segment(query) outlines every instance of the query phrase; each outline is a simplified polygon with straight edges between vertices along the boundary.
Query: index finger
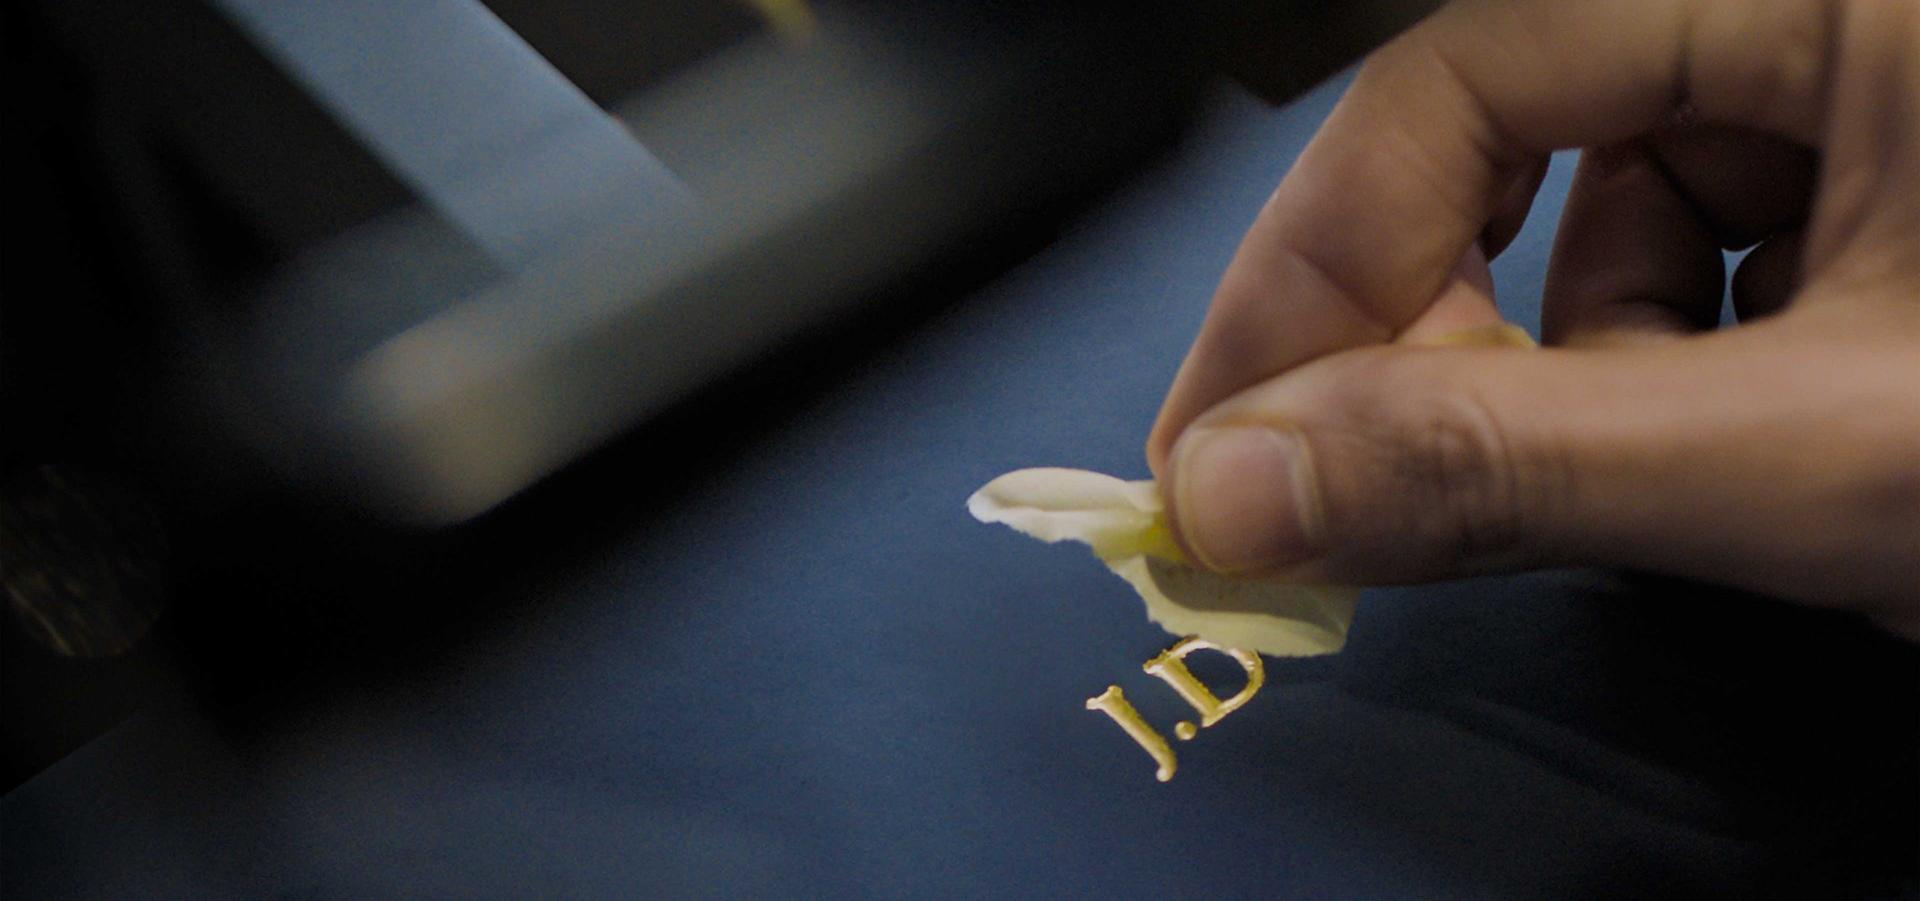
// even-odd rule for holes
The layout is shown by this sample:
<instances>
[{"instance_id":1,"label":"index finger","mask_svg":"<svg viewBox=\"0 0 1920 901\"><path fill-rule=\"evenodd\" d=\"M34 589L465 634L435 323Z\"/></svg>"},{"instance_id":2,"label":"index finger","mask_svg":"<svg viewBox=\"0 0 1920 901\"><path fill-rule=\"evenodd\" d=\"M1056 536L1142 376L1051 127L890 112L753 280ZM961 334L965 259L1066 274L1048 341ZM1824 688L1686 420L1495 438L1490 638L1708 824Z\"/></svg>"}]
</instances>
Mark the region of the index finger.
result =
<instances>
[{"instance_id":1,"label":"index finger","mask_svg":"<svg viewBox=\"0 0 1920 901\"><path fill-rule=\"evenodd\" d=\"M1544 154L1556 149L1614 142L1651 130L1685 105L1705 120L1748 126L1814 145L1820 129L1834 4L1811 0L1757 4L1747 0L1468 0L1446 7L1370 57L1347 93L1260 213L1225 273L1197 339L1174 382L1148 442L1149 463L1159 477L1173 442L1190 421L1233 393L1320 356L1361 345L1390 341L1418 318L1445 284L1456 262L1487 226L1512 183Z\"/></svg>"}]
</instances>

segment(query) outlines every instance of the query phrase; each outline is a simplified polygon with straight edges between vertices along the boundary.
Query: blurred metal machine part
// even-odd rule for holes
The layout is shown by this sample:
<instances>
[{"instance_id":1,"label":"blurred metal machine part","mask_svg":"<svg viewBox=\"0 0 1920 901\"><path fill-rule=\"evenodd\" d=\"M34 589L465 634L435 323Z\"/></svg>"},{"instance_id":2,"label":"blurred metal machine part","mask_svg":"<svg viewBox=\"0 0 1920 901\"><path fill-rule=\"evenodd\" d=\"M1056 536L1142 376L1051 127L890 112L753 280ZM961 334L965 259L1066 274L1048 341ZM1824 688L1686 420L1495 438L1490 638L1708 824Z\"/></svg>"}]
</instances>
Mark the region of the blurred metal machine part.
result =
<instances>
[{"instance_id":1,"label":"blurred metal machine part","mask_svg":"<svg viewBox=\"0 0 1920 901\"><path fill-rule=\"evenodd\" d=\"M315 4L287 4L261 0L213 0L214 4L250 34L260 47L398 176L502 266L512 269L555 255L581 234L682 215L691 201L673 177L636 139L477 0L414 0L405 4L374 0L336 0Z\"/></svg>"},{"instance_id":2,"label":"blurred metal machine part","mask_svg":"<svg viewBox=\"0 0 1920 901\"><path fill-rule=\"evenodd\" d=\"M103 83L102 150L151 287L166 300L175 452L210 482L250 477L331 501L342 496L393 520L434 527L470 518L770 348L853 313L883 286L955 247L1062 203L1161 141L1202 94L1209 40L1249 38L1233 3L1192 10L1122 13L1088 4L844 4L757 33L710 22L690 31L713 48L637 86L620 81L617 48L593 48L583 89L478 0L287 5L248 0L174 0L134 13L107 3L48 6L57 31L84 46ZM1409 19L1427 3L1300 4L1260 10L1267 47L1303 87ZM645 17L629 4L582 0L554 9L578 17L570 40L525 4L495 4L557 48L588 46L593 21Z\"/></svg>"},{"instance_id":3,"label":"blurred metal machine part","mask_svg":"<svg viewBox=\"0 0 1920 901\"><path fill-rule=\"evenodd\" d=\"M998 36L988 48L919 47L868 22L829 20L821 35L801 49L760 37L619 108L622 118L658 146L699 199L690 212L605 228L386 341L352 364L335 414L363 472L411 518L431 523L461 520L496 503L622 428L812 324L846 312L886 278L924 262L948 244L991 224L1011 199L1041 195L1077 181L1073 168L1122 137L1169 112L1140 106L1152 85L1126 85L1102 105L1074 92L1052 95L1034 85L1061 82L1059 49Z\"/></svg>"}]
</instances>

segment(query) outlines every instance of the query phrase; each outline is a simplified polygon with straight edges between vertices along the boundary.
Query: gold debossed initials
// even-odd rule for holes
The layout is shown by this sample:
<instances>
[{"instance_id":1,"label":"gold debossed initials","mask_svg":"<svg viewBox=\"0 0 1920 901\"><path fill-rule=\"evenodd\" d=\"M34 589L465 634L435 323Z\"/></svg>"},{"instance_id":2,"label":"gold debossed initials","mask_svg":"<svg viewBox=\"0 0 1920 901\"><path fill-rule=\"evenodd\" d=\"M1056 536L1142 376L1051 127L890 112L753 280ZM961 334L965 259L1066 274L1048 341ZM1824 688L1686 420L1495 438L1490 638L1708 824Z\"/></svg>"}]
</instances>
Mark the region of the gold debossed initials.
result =
<instances>
[{"instance_id":1,"label":"gold debossed initials","mask_svg":"<svg viewBox=\"0 0 1920 901\"><path fill-rule=\"evenodd\" d=\"M1177 763L1170 744L1149 726L1126 698L1119 685L1110 685L1104 693L1086 701L1086 709L1100 711L1112 719L1152 757L1157 764L1156 779L1162 782L1172 779Z\"/></svg>"},{"instance_id":2,"label":"gold debossed initials","mask_svg":"<svg viewBox=\"0 0 1920 901\"><path fill-rule=\"evenodd\" d=\"M1184 639L1143 665L1143 671L1168 683L1200 716L1199 728L1187 721L1176 723L1175 734L1182 740L1191 740L1200 728L1209 727L1248 702L1264 684L1264 671L1259 656L1253 652L1223 647L1196 637ZM1119 686L1113 684L1101 695L1086 701L1086 709L1102 711L1112 719L1151 756L1157 765L1156 778L1162 782L1170 780L1178 764L1169 742L1149 726L1124 696ZM1247 676L1247 684L1230 698L1222 700L1192 674L1183 662L1186 657L1197 650L1213 650L1228 655L1241 665Z\"/></svg>"},{"instance_id":3,"label":"gold debossed initials","mask_svg":"<svg viewBox=\"0 0 1920 901\"><path fill-rule=\"evenodd\" d=\"M1209 727L1250 700L1264 683L1264 672L1259 656L1247 651L1222 647L1202 639L1189 637L1143 665L1144 671L1166 682L1201 715L1200 728ZM1203 649L1219 651L1233 658L1246 672L1248 681L1243 689L1227 700L1221 700L1189 671L1183 661L1192 652ZM1176 724L1176 733L1183 740L1191 739L1197 730L1187 723Z\"/></svg>"}]
</instances>

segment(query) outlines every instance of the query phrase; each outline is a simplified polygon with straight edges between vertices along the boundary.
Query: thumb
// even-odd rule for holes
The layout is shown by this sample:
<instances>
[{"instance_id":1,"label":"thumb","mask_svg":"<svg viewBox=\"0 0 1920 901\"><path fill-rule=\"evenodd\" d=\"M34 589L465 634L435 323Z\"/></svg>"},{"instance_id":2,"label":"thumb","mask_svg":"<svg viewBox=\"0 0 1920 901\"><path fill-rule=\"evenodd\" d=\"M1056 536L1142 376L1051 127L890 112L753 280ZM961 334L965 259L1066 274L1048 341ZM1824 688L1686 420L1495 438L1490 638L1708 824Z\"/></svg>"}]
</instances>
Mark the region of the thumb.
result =
<instances>
[{"instance_id":1,"label":"thumb","mask_svg":"<svg viewBox=\"0 0 1920 901\"><path fill-rule=\"evenodd\" d=\"M1196 559L1214 569L1316 582L1395 583L1550 565L1609 565L1655 570L1796 597L1874 603L1911 591L1913 541L1920 523L1892 522L1888 498L1914 479L1906 467L1914 437L1910 426L1888 427L1886 412L1911 392L1896 378L1876 380L1871 366L1821 366L1834 352L1764 324L1651 347L1592 350L1387 346L1328 356L1237 395L1197 419L1172 448L1166 492L1178 537Z\"/></svg>"}]
</instances>

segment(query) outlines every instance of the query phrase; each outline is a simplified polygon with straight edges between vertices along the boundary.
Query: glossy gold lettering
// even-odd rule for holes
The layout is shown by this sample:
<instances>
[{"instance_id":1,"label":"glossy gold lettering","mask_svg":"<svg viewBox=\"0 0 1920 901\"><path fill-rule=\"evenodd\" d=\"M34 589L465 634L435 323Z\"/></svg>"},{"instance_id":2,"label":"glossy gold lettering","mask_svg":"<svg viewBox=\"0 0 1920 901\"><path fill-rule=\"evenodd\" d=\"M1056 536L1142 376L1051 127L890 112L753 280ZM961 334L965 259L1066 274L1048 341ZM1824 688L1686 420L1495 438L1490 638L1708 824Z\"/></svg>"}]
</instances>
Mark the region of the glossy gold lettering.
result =
<instances>
[{"instance_id":1,"label":"glossy gold lettering","mask_svg":"<svg viewBox=\"0 0 1920 901\"><path fill-rule=\"evenodd\" d=\"M1264 683L1264 672L1259 655L1248 651L1222 647L1197 637L1188 637L1143 665L1144 671L1166 682L1200 714L1199 728L1210 727L1249 701ZM1211 650L1226 654L1240 664L1247 676L1247 683L1238 693L1225 700L1219 698L1190 672L1183 661L1189 655L1198 650ZM1190 740L1198 732L1192 723L1183 722L1176 724L1175 733L1181 740Z\"/></svg>"},{"instance_id":2,"label":"glossy gold lettering","mask_svg":"<svg viewBox=\"0 0 1920 901\"><path fill-rule=\"evenodd\" d=\"M1176 760L1170 744L1149 726L1126 698L1118 685L1110 685L1104 693L1086 701L1086 709L1101 711L1116 723L1151 756L1158 766L1156 773L1157 780L1163 782L1170 780L1175 772Z\"/></svg>"},{"instance_id":3,"label":"glossy gold lettering","mask_svg":"<svg viewBox=\"0 0 1920 901\"><path fill-rule=\"evenodd\" d=\"M1184 720L1175 724L1174 733L1180 740L1192 740L1201 728L1212 726L1228 714L1245 705L1264 684L1264 671L1259 655L1253 652L1221 646L1197 637L1189 637L1179 642L1143 665L1143 671L1167 683L1201 716L1199 725ZM1086 708L1104 713L1124 730L1157 764L1156 778L1163 783L1173 778L1177 763L1171 745L1146 722L1126 698L1119 685L1110 685L1104 693L1086 701ZM1199 650L1211 650L1227 655L1241 665L1248 681L1239 692L1224 701L1190 672L1184 662L1186 657Z\"/></svg>"}]
</instances>

